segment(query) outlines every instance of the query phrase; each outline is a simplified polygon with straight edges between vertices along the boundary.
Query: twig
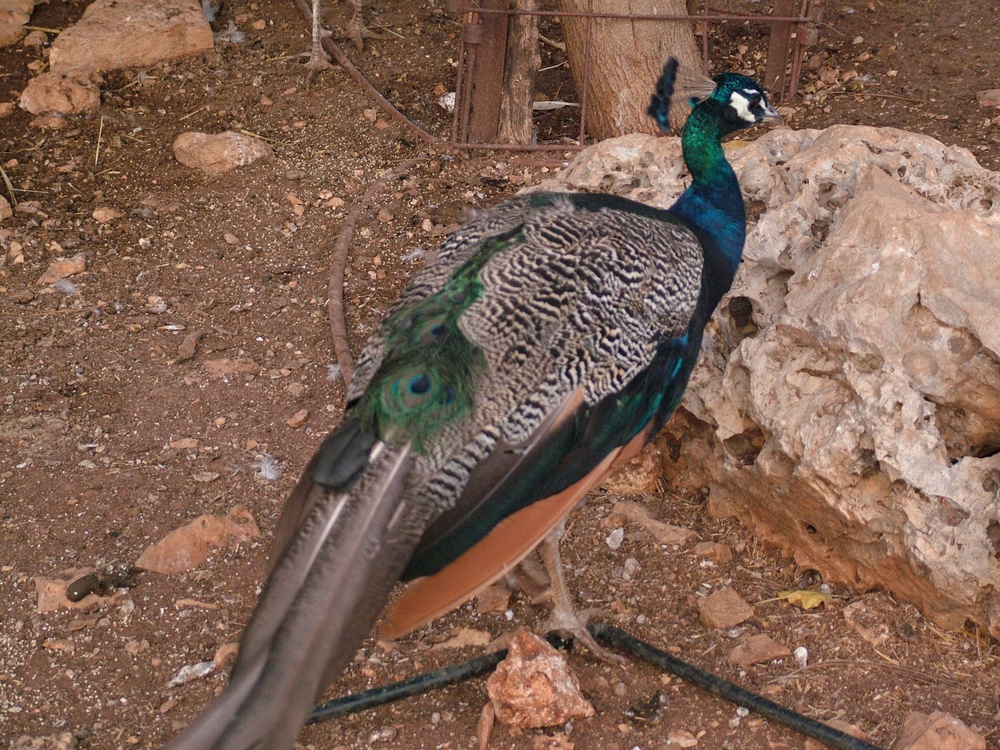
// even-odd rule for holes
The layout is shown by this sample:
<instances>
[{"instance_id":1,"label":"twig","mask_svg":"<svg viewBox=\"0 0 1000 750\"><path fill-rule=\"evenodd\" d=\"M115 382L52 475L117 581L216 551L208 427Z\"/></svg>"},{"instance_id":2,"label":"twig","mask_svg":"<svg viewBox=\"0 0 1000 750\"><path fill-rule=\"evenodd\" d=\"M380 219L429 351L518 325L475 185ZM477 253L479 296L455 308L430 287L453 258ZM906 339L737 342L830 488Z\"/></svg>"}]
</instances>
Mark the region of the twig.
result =
<instances>
[{"instance_id":1,"label":"twig","mask_svg":"<svg viewBox=\"0 0 1000 750\"><path fill-rule=\"evenodd\" d=\"M301 139L289 141L285 141L276 139L261 135L261 134L241 128L239 132L244 135L250 136L274 145L287 146L293 146L300 142Z\"/></svg>"},{"instance_id":2,"label":"twig","mask_svg":"<svg viewBox=\"0 0 1000 750\"><path fill-rule=\"evenodd\" d=\"M202 106L185 115L180 117L178 121L183 121L206 109L211 105L206 104Z\"/></svg>"},{"instance_id":3,"label":"twig","mask_svg":"<svg viewBox=\"0 0 1000 750\"><path fill-rule=\"evenodd\" d=\"M400 39L404 40L407 38L402 35L394 31L387 26L383 25L375 25L375 28L383 29L392 35Z\"/></svg>"},{"instance_id":4,"label":"twig","mask_svg":"<svg viewBox=\"0 0 1000 750\"><path fill-rule=\"evenodd\" d=\"M15 195L14 188L7 174L2 165L0 165L0 175L7 189L11 199L11 207L17 207L17 200Z\"/></svg>"},{"instance_id":5,"label":"twig","mask_svg":"<svg viewBox=\"0 0 1000 750\"><path fill-rule=\"evenodd\" d=\"M40 31L48 33L58 34L61 33L62 29L51 28L31 25L25 25L23 28L29 31Z\"/></svg>"},{"instance_id":6,"label":"twig","mask_svg":"<svg viewBox=\"0 0 1000 750\"><path fill-rule=\"evenodd\" d=\"M865 660L832 659L809 664L802 672L839 667L844 667L854 671L864 668L868 668L906 675L917 681L927 685L942 686L957 692L974 692L976 688L968 684L942 676L931 675L912 668L885 662L874 662ZM788 676L781 676L771 680L770 684L779 684Z\"/></svg>"},{"instance_id":7,"label":"twig","mask_svg":"<svg viewBox=\"0 0 1000 750\"><path fill-rule=\"evenodd\" d=\"M96 169L98 165L103 133L104 122L105 118L103 114L102 114L99 125L99 130L95 152L94 167Z\"/></svg>"},{"instance_id":8,"label":"twig","mask_svg":"<svg viewBox=\"0 0 1000 750\"><path fill-rule=\"evenodd\" d=\"M563 52L567 51L566 50L566 46L564 42L558 42L550 39L544 35L539 34L539 39L544 42L557 49Z\"/></svg>"},{"instance_id":9,"label":"twig","mask_svg":"<svg viewBox=\"0 0 1000 750\"><path fill-rule=\"evenodd\" d=\"M305 56L307 56L311 53L296 53L292 54L286 54L278 56L266 58L262 61L265 63L298 59Z\"/></svg>"},{"instance_id":10,"label":"twig","mask_svg":"<svg viewBox=\"0 0 1000 750\"><path fill-rule=\"evenodd\" d=\"M369 202L386 184L402 175L414 165L427 159L427 157L416 157L403 162L390 170L368 188L360 200L349 212L337 237L329 270L328 293L328 313L336 358L346 385L349 385L354 373L354 362L347 337L343 301L344 281L348 252L353 233L361 214Z\"/></svg>"}]
</instances>

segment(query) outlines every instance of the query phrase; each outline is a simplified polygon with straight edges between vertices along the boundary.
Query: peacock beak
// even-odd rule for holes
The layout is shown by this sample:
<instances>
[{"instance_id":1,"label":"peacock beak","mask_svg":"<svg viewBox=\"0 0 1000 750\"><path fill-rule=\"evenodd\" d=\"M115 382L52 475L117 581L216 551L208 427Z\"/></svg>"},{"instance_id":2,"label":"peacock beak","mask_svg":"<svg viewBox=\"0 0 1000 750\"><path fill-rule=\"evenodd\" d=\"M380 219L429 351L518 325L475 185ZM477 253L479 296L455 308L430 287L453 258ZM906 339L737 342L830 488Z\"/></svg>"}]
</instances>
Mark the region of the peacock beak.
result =
<instances>
[{"instance_id":1,"label":"peacock beak","mask_svg":"<svg viewBox=\"0 0 1000 750\"><path fill-rule=\"evenodd\" d=\"M770 122L776 125L779 125L783 124L783 119L781 115L770 103L765 101L763 104L763 115L760 120L763 122Z\"/></svg>"}]
</instances>

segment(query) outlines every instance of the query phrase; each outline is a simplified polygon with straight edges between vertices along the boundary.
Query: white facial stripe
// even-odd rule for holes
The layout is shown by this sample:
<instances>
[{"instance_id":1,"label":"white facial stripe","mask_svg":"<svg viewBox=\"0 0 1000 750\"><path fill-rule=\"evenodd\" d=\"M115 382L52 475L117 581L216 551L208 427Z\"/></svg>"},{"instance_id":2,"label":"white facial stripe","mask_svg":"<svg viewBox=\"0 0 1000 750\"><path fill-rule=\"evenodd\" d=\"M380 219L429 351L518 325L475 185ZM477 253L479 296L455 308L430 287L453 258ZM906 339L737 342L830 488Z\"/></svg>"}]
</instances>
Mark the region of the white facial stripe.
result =
<instances>
[{"instance_id":1,"label":"white facial stripe","mask_svg":"<svg viewBox=\"0 0 1000 750\"><path fill-rule=\"evenodd\" d=\"M755 123L756 119L749 109L749 99L738 92L733 91L730 96L730 105L734 108L741 119L751 123Z\"/></svg>"}]
</instances>

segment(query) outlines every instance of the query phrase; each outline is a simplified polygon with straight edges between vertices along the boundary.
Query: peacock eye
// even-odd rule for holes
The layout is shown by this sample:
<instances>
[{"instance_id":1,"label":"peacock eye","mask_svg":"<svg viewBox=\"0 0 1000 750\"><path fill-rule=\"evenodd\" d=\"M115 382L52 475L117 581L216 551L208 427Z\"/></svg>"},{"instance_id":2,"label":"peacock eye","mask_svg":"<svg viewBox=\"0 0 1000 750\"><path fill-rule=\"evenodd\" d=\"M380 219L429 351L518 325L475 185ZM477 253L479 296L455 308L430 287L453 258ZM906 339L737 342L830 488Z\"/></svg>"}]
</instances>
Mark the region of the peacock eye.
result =
<instances>
[{"instance_id":1,"label":"peacock eye","mask_svg":"<svg viewBox=\"0 0 1000 750\"><path fill-rule=\"evenodd\" d=\"M421 395L427 392L431 386L430 378L424 374L419 374L411 377L408 382L407 386L410 392L417 395Z\"/></svg>"},{"instance_id":2,"label":"peacock eye","mask_svg":"<svg viewBox=\"0 0 1000 750\"><path fill-rule=\"evenodd\" d=\"M762 99L761 95L755 94L750 97L748 104L750 108L757 107L761 103Z\"/></svg>"}]
</instances>

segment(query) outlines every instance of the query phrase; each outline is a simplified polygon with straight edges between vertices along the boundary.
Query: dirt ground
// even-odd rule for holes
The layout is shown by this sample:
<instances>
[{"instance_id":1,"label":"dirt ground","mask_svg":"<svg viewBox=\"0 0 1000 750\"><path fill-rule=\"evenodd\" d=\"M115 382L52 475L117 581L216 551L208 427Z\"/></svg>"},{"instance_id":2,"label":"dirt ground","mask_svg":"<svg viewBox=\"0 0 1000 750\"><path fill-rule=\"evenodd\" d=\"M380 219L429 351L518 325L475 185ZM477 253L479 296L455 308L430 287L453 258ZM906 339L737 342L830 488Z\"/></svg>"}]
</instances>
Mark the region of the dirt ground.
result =
<instances>
[{"instance_id":1,"label":"dirt ground","mask_svg":"<svg viewBox=\"0 0 1000 750\"><path fill-rule=\"evenodd\" d=\"M521 154L433 152L393 121L341 70L326 72L308 89L298 52L307 49L307 25L289 0L236 1L224 7L220 23L239 17L246 43L218 45L215 55L106 76L101 111L54 132L35 129L21 110L0 120L0 159L22 209L0 226L0 718L0 743L70 731L84 748L160 747L223 686L225 670L171 688L167 685L183 666L211 659L220 645L238 640L263 578L270 532L297 474L340 412L344 384L327 379L333 356L325 303L331 248L347 212L385 169L414 156L431 156L381 193L362 217L351 249L346 288L349 331L356 351L383 311L467 205L489 205L542 176L542 168ZM829 604L807 612L774 598L781 589L818 588L824 581L760 546L736 521L709 518L704 496L679 497L667 492L641 498L655 516L732 547L732 561L709 563L685 547L665 548L631 524L619 549L609 548L606 518L617 498L599 493L574 513L563 549L570 583L581 605L603 609L608 620L675 654L820 720L840 718L861 727L876 745L889 747L908 711L953 713L1000 748L998 645L974 631L944 632L884 592L856 593L833 586ZM984 165L1000 169L1000 110L979 107L975 91L1000 86L1000 30L991 1L828 3L819 52L805 78L809 98L791 101L793 128L853 123L912 129L970 149ZM803 738L634 662L622 667L569 657L598 713L565 727L513 736L498 726L490 748L663 749L671 732L688 731L702 748L804 748ZM366 0L365 21L387 38L348 53L375 86L421 127L447 138L451 119L438 105L436 87L453 88L458 22L429 0ZM37 611L34 577L87 566L103 570L132 563L146 546L203 513L226 513L239 503L247 506L264 533L254 542L218 550L195 572L173 575L143 573L126 593L87 610ZM300 742L316 748L471 748L486 692L483 678L445 690L306 729ZM366 688L470 657L481 649L433 649L463 627L495 636L545 619L545 609L515 592L505 613L479 613L474 602L391 646L371 640L328 695ZM175 162L169 146L182 131L243 129L269 139L276 159L209 179ZM712 31L714 67L762 73L765 31L737 24ZM733 631L710 631L699 622L695 597L729 584L756 608L754 617ZM790 658L739 669L725 660L740 636L762 633L810 653L805 670ZM18 46L0 51L0 102L15 100L39 54ZM74 295L36 283L54 257L81 253L87 270L73 277ZM85 3L53 1L37 9L32 25L62 29L80 15ZM570 114L539 115L542 137L574 132ZM564 71L543 84L542 98L574 98ZM351 5L327 2L328 25L344 27ZM275 481L260 476L264 453L287 468ZM179 358L178 346L193 332L202 334L192 359ZM91 214L99 207L117 208L123 217L100 225ZM667 700L652 716L638 711L659 693ZM557 65L563 53L546 44L545 65ZM299 428L287 421L304 408L309 413Z\"/></svg>"}]
</instances>

